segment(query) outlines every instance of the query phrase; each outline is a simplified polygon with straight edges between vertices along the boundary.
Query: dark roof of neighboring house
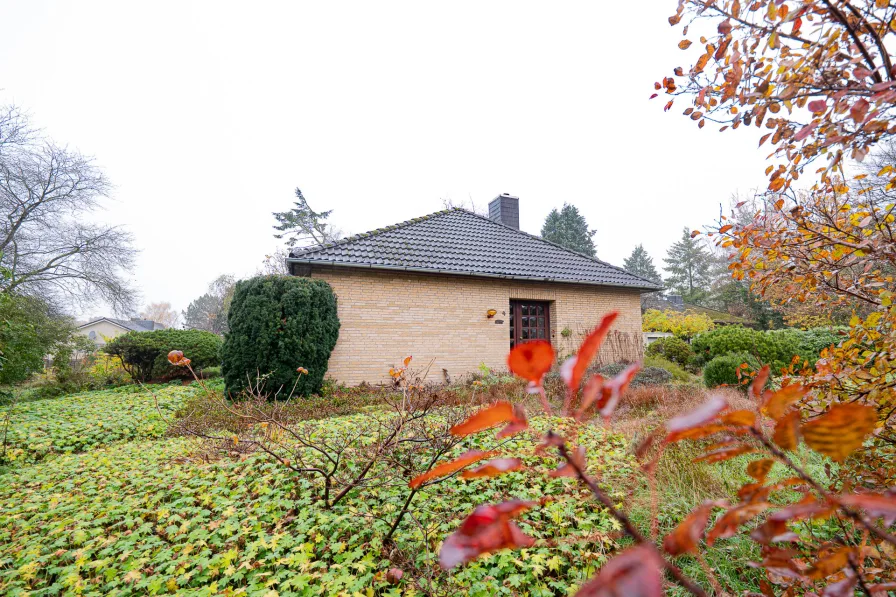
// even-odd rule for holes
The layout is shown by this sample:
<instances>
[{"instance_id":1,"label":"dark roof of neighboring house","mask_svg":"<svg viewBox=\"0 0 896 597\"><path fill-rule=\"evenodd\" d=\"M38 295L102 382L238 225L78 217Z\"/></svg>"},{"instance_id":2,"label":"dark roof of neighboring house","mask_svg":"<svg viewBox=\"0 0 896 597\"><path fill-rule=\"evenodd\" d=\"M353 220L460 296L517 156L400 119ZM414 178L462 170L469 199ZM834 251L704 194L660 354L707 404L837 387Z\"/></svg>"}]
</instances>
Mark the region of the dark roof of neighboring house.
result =
<instances>
[{"instance_id":1,"label":"dark roof of neighboring house","mask_svg":"<svg viewBox=\"0 0 896 597\"><path fill-rule=\"evenodd\" d=\"M95 323L102 321L106 321L130 331L152 331L157 328L151 325L148 326L143 323L149 320L126 320L107 317L102 317L77 326L80 328L86 327Z\"/></svg>"},{"instance_id":2,"label":"dark roof of neighboring house","mask_svg":"<svg viewBox=\"0 0 896 597\"><path fill-rule=\"evenodd\" d=\"M288 259L290 263L346 266L557 282L579 283L633 288L643 290L659 290L655 284L595 258L589 257L463 209L453 208L369 232L348 237L326 245L304 250L292 250Z\"/></svg>"}]
</instances>

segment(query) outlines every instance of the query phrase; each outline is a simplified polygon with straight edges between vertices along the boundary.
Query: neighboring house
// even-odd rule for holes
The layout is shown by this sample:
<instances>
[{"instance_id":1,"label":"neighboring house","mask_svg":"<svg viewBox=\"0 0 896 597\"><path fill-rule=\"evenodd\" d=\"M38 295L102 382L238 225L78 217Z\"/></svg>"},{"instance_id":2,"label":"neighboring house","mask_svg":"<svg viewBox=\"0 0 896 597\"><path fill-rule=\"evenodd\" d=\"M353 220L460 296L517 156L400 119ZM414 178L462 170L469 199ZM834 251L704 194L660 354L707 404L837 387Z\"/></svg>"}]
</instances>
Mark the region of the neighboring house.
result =
<instances>
[{"instance_id":1,"label":"neighboring house","mask_svg":"<svg viewBox=\"0 0 896 597\"><path fill-rule=\"evenodd\" d=\"M599 356L601 362L638 358L642 350L640 293L659 290L655 284L596 259L572 251L519 230L519 199L505 194L490 202L488 218L459 208L443 211L311 249L292 251L286 262L293 275L325 279L337 293L340 324L339 339L329 361L329 376L346 384L387 381L389 368L412 354L414 367L429 368L430 379L452 378L475 371L481 363L496 369L506 368L506 357L513 344L536 338L549 339L563 356L573 352L583 336L610 310L621 312L610 338Z\"/></svg>"},{"instance_id":2,"label":"neighboring house","mask_svg":"<svg viewBox=\"0 0 896 597\"><path fill-rule=\"evenodd\" d=\"M133 319L127 320L103 317L78 326L78 332L94 341L97 347L100 348L105 345L107 341L115 337L130 331L151 331L167 328L164 324L149 320Z\"/></svg>"}]
</instances>

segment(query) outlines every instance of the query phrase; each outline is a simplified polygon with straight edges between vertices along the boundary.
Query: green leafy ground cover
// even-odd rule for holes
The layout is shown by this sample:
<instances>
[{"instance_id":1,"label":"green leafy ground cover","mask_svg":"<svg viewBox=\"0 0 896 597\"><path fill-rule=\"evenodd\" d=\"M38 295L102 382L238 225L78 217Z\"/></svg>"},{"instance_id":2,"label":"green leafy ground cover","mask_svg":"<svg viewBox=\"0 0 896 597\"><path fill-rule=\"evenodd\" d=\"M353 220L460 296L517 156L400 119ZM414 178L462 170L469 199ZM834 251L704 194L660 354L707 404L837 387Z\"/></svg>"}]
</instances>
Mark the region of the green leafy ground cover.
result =
<instances>
[{"instance_id":1,"label":"green leafy ground cover","mask_svg":"<svg viewBox=\"0 0 896 597\"><path fill-rule=\"evenodd\" d=\"M158 395L159 408L166 417L174 412L187 398L197 392L197 386L166 385L149 387L129 386L106 390L80 393L61 398L23 402L13 406L8 433L8 459L14 462L31 462L42 459L51 454L79 452L110 443L126 440L161 437L168 426L159 415L151 393ZM9 407L0 408L0 419L4 416Z\"/></svg>"},{"instance_id":2,"label":"green leafy ground cover","mask_svg":"<svg viewBox=\"0 0 896 597\"><path fill-rule=\"evenodd\" d=\"M82 453L62 454L7 471L0 482L0 595L135 595L158 594L203 595L419 595L411 584L389 585L382 573L400 562L409 578L435 571L438 545L477 504L513 498L537 499L545 495L556 498L522 517L522 530L541 541L534 547L520 552L504 551L437 578L442 589L474 595L564 595L590 577L617 545L617 524L581 493L571 479L525 478L514 472L499 479L463 481L457 477L418 494L412 516L403 521L388 560L381 541L408 492L405 482L363 489L328 511L313 499L312 483L259 455L240 460L223 459L210 463L188 458L196 444L182 438L145 439L161 433L161 423L148 413L156 408L147 394L97 392L49 401L29 413L28 422L43 414L52 438L91 432L94 425L114 418L102 409L134 415L133 430L118 435L139 440L109 444L102 433L89 442L74 438L59 448L84 449ZM595 428L584 433L580 441L590 448L592 472L607 479L633 472L624 440ZM169 386L156 391L170 409L194 389ZM319 420L322 434L357 423L363 415ZM488 437L458 449L495 446ZM551 467L554 462L531 456L528 465ZM521 447L532 439L520 438ZM535 420L543 428L550 422Z\"/></svg>"}]
</instances>

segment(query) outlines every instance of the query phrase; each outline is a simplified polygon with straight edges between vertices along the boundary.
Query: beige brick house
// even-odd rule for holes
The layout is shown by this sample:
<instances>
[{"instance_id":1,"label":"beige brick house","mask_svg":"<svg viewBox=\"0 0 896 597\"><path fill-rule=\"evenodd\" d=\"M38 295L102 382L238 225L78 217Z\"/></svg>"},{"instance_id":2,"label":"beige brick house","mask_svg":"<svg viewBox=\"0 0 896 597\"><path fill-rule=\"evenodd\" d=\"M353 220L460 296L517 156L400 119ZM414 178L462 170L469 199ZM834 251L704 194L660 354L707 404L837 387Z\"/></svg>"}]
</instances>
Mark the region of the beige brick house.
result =
<instances>
[{"instance_id":1,"label":"beige brick house","mask_svg":"<svg viewBox=\"0 0 896 597\"><path fill-rule=\"evenodd\" d=\"M326 279L337 295L341 326L338 341L329 362L329 376L346 384L385 382L390 367L399 365L404 357L411 354L417 367L431 363L430 379L456 378L476 370L481 364L494 369L506 368L506 356L513 344L537 338L549 339L561 354L571 354L582 338L608 310L620 311L613 333L597 358L603 363L638 359L642 351L640 293L659 289L655 284L596 259L582 255L519 230L519 199L505 194L490 202L488 218L460 209L446 210L308 250L292 251L287 261L293 275Z\"/></svg>"}]
</instances>

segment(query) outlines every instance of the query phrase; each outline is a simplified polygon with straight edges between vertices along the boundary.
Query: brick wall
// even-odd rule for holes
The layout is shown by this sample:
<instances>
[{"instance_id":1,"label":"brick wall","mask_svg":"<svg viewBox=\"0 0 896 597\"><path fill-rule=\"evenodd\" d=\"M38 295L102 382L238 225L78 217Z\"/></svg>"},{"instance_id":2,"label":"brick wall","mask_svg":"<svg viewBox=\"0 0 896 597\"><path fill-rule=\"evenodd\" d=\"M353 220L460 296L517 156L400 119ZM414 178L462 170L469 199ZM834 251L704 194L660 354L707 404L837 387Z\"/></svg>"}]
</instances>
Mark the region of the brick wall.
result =
<instances>
[{"instance_id":1,"label":"brick wall","mask_svg":"<svg viewBox=\"0 0 896 597\"><path fill-rule=\"evenodd\" d=\"M621 356L631 356L627 339L633 339L635 352L642 350L640 296L637 290L587 285L531 282L449 275L435 275L377 270L313 266L309 275L330 282L338 298L338 309L341 326L338 341L329 363L329 376L341 382L354 385L363 381L375 384L387 381L389 366L398 366L404 356L413 355L415 367L434 361L428 377L433 380L444 380L443 368L453 379L476 370L480 363L496 369L506 368L506 357L509 350L509 301L513 299L550 300L552 341L560 353L571 354L585 334L610 310L621 311L614 328L616 340L608 343L597 358L604 362L613 362ZM485 313L495 308L499 313L490 320ZM623 343L629 355L623 355ZM568 328L568 337L561 333Z\"/></svg>"}]
</instances>

